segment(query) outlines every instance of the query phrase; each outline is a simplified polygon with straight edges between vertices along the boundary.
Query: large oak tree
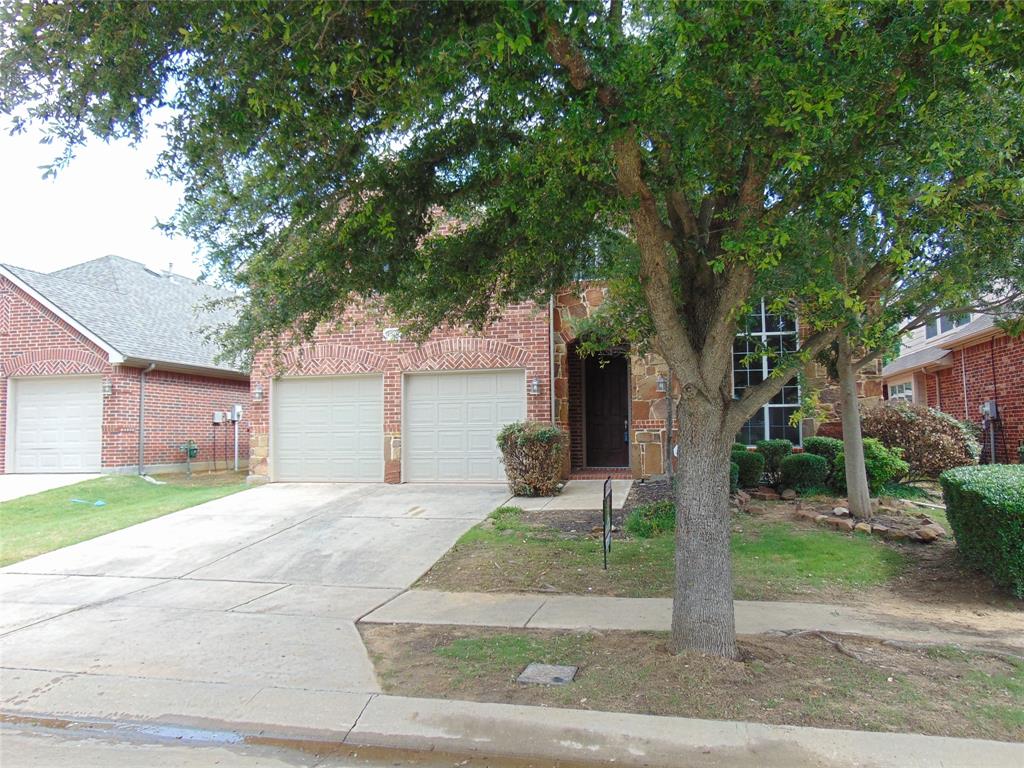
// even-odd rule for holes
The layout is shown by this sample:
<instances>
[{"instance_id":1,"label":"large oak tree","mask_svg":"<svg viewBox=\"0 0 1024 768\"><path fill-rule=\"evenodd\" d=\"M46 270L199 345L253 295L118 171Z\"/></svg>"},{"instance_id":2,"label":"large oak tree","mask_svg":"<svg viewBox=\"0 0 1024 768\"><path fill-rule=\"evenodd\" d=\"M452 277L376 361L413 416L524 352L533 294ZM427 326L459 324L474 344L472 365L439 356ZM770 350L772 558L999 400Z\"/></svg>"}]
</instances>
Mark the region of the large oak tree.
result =
<instances>
[{"instance_id":1,"label":"large oak tree","mask_svg":"<svg viewBox=\"0 0 1024 768\"><path fill-rule=\"evenodd\" d=\"M801 237L798 212L845 206L875 180L915 172L916 153L902 159L898 147L928 132L943 163L952 148L932 105L982 97L990 81L1016 77L1022 37L1018 10L1013 3L777 2L415 2L312 2L7 4L1 13L0 108L20 119L38 120L73 149L89 131L104 137L138 136L150 111L165 104L174 110L160 171L185 183L187 193L174 225L204 243L213 265L246 289L239 325L227 336L239 352L334 317L353 298L380 301L415 332L447 322L482 324L508 301L543 297L593 266L594 247L609 230L625 233L638 253L635 281L655 332L652 342L683 386L678 416L685 453L677 479L677 581L672 646L735 657L727 497L729 446L740 425L781 387L788 370L734 398L730 378L734 334L757 280L782 270L798 275L819 264L813 251L784 248ZM809 327L803 355L813 355L832 342L836 325L823 320ZM829 294L841 303L849 289L866 296L887 272L883 265ZM430 237L441 211L462 221L459 229ZM1011 140L1004 149L1011 163L1021 146Z\"/></svg>"}]
</instances>

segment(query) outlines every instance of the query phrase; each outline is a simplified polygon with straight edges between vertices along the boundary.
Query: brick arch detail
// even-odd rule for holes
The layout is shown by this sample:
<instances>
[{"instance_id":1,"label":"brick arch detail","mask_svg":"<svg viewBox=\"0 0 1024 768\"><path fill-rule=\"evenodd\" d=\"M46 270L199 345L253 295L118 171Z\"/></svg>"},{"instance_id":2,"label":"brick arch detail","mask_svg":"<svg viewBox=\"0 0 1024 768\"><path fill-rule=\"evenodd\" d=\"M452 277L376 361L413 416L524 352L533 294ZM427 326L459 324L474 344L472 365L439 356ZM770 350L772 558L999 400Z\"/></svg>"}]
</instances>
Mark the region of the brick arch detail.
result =
<instances>
[{"instance_id":1,"label":"brick arch detail","mask_svg":"<svg viewBox=\"0 0 1024 768\"><path fill-rule=\"evenodd\" d=\"M34 376L102 373L108 370L108 363L103 357L89 350L72 348L56 348L30 351L16 357L12 362L9 370L3 373L7 376Z\"/></svg>"},{"instance_id":2,"label":"brick arch detail","mask_svg":"<svg viewBox=\"0 0 1024 768\"><path fill-rule=\"evenodd\" d=\"M281 369L284 374L325 375L380 372L393 367L386 358L370 351L349 345L320 342L290 350L281 357Z\"/></svg>"},{"instance_id":3,"label":"brick arch detail","mask_svg":"<svg viewBox=\"0 0 1024 768\"><path fill-rule=\"evenodd\" d=\"M416 349L398 357L399 365L402 370L443 370L473 368L506 368L527 367L531 356L527 350L496 339L469 337L457 337L426 342Z\"/></svg>"}]
</instances>

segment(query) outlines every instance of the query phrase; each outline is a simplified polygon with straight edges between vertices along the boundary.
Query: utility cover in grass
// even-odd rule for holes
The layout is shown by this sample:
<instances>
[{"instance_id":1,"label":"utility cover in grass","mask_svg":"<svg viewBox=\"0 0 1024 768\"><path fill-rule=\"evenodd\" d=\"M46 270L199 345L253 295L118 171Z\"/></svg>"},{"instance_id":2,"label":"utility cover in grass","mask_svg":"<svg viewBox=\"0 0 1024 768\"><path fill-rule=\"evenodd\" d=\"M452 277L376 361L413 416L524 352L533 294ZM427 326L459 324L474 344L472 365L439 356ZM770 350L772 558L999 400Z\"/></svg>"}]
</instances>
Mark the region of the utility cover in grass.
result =
<instances>
[{"instance_id":1,"label":"utility cover in grass","mask_svg":"<svg viewBox=\"0 0 1024 768\"><path fill-rule=\"evenodd\" d=\"M578 670L577 666L554 665L537 663L530 663L517 678L517 682L527 684L562 685L572 682Z\"/></svg>"}]
</instances>

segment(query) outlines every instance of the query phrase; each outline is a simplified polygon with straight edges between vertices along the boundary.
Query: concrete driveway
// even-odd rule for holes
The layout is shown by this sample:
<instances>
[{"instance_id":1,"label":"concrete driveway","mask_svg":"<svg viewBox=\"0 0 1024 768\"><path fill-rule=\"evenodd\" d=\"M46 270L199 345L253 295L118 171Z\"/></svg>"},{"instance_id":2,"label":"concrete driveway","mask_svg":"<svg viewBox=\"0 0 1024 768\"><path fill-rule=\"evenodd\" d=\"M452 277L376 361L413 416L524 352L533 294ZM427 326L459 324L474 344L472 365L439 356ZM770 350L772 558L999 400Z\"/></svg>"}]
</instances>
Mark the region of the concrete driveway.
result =
<instances>
[{"instance_id":1,"label":"concrete driveway","mask_svg":"<svg viewBox=\"0 0 1024 768\"><path fill-rule=\"evenodd\" d=\"M99 477L99 474L0 474L0 503L49 490L70 485Z\"/></svg>"},{"instance_id":2,"label":"concrete driveway","mask_svg":"<svg viewBox=\"0 0 1024 768\"><path fill-rule=\"evenodd\" d=\"M174 716L191 721L275 721L310 727L356 715L380 687L353 622L407 589L466 531L509 497L503 486L274 484L238 493L0 569L0 709L13 713L102 718Z\"/></svg>"}]
</instances>

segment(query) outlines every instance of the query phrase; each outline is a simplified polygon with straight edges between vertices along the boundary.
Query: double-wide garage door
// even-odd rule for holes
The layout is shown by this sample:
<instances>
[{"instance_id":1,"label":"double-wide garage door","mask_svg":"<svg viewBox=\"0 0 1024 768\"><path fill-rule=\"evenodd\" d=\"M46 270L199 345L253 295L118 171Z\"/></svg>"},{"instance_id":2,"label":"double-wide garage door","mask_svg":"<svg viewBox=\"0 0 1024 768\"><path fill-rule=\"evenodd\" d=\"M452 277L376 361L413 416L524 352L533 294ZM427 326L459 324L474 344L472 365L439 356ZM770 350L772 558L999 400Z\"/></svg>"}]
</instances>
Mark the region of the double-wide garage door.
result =
<instances>
[{"instance_id":1,"label":"double-wide garage door","mask_svg":"<svg viewBox=\"0 0 1024 768\"><path fill-rule=\"evenodd\" d=\"M512 370L406 374L404 379L403 430L403 481L487 482L505 479L495 435L507 423L525 418L526 409L524 370ZM381 481L384 475L383 384L381 375L361 376L286 378L275 382L273 394L274 410L272 432L275 479L282 481Z\"/></svg>"},{"instance_id":2,"label":"double-wide garage door","mask_svg":"<svg viewBox=\"0 0 1024 768\"><path fill-rule=\"evenodd\" d=\"M9 425L13 456L12 469L18 473L72 473L100 471L103 399L101 377L43 377L12 379L7 383L11 410Z\"/></svg>"}]
</instances>

